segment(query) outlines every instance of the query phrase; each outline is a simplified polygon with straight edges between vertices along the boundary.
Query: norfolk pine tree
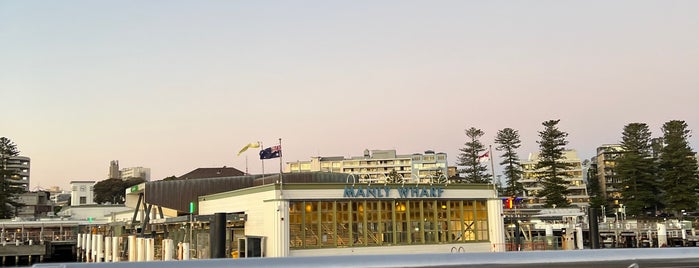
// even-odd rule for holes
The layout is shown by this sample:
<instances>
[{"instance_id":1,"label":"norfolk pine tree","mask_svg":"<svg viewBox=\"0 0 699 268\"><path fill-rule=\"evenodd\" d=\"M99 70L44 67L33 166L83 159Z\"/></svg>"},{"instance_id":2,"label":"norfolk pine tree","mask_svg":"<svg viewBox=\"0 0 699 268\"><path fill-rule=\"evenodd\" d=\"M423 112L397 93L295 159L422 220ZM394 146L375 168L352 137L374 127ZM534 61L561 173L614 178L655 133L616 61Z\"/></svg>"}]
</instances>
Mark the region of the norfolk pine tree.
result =
<instances>
[{"instance_id":1,"label":"norfolk pine tree","mask_svg":"<svg viewBox=\"0 0 699 268\"><path fill-rule=\"evenodd\" d=\"M521 145L520 137L517 130L510 128L506 128L498 131L495 141L495 143L499 145L495 149L504 153L500 156L503 160L499 164L504 167L504 173L506 180L506 188L504 194L507 196L522 196L524 190L523 185L519 181L523 173L519 158L516 151Z\"/></svg>"},{"instance_id":2,"label":"norfolk pine tree","mask_svg":"<svg viewBox=\"0 0 699 268\"><path fill-rule=\"evenodd\" d=\"M0 137L0 205L0 218L7 219L15 216L15 209L24 206L17 201L17 196L25 192L25 190L21 183L17 181L19 179L19 170L11 169L8 168L8 162L10 158L19 155L19 151L14 143L9 139L5 137Z\"/></svg>"},{"instance_id":3,"label":"norfolk pine tree","mask_svg":"<svg viewBox=\"0 0 699 268\"><path fill-rule=\"evenodd\" d=\"M691 135L687 125L684 121L674 120L665 123L662 128L663 134L664 146L661 152L659 161L660 175L665 193L664 198L668 210L676 212L675 215L679 215L682 210L689 211L693 211L697 209L697 189L699 186L699 179L697 171L697 162L687 140Z\"/></svg>"},{"instance_id":4,"label":"norfolk pine tree","mask_svg":"<svg viewBox=\"0 0 699 268\"><path fill-rule=\"evenodd\" d=\"M478 140L485 134L482 130L471 127L465 131L468 140L465 144L464 148L459 149L461 152L457 159L457 165L465 167L459 171L464 175L464 181L467 183L491 183L491 175L487 173L487 167L478 161L478 157L486 150L484 145Z\"/></svg>"},{"instance_id":5,"label":"norfolk pine tree","mask_svg":"<svg viewBox=\"0 0 699 268\"><path fill-rule=\"evenodd\" d=\"M544 188L536 195L541 198L546 198L545 207L565 207L570 206L566 196L570 193L568 188L569 184L564 178L570 176L565 173L565 171L572 168L572 164L561 161L566 158L563 153L568 142L566 138L569 134L561 131L556 127L560 120L547 120L541 124L546 128L538 133L542 140L538 141L540 150L539 157L536 167L538 177Z\"/></svg>"},{"instance_id":6,"label":"norfolk pine tree","mask_svg":"<svg viewBox=\"0 0 699 268\"><path fill-rule=\"evenodd\" d=\"M655 161L652 156L651 132L645 123L630 123L624 127L623 131L621 144L623 153L617 158L616 165L616 170L620 183L616 187L620 190L622 197L622 203L626 208L626 214L638 216L653 215L659 204L658 194L660 194L656 178L656 168ZM620 208L620 204L612 204L615 209Z\"/></svg>"}]
</instances>

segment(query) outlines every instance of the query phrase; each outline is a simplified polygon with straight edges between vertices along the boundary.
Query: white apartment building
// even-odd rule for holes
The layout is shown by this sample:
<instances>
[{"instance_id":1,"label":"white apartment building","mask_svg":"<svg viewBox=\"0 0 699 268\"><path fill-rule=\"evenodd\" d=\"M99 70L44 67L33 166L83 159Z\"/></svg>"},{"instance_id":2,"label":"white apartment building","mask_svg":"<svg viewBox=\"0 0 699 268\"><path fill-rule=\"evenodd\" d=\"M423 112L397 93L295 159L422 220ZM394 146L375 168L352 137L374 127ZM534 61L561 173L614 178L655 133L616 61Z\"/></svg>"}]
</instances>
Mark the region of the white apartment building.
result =
<instances>
[{"instance_id":1,"label":"white apartment building","mask_svg":"<svg viewBox=\"0 0 699 268\"><path fill-rule=\"evenodd\" d=\"M445 181L448 175L447 156L445 153L436 153L433 151L425 151L424 154L417 153L408 155L400 155L396 154L396 150L365 150L363 156L354 156L347 158L341 156L331 157L311 157L310 161L287 162L284 167L284 173L321 171L326 172L347 173L353 175L349 176L360 182L385 182L390 173L395 170L399 175L403 177L404 182L430 182L430 180Z\"/></svg>"},{"instance_id":2,"label":"white apartment building","mask_svg":"<svg viewBox=\"0 0 699 268\"><path fill-rule=\"evenodd\" d=\"M94 189L95 181L70 181L71 189L71 206L79 206L84 205L95 204L94 199Z\"/></svg>"},{"instance_id":3,"label":"white apartment building","mask_svg":"<svg viewBox=\"0 0 699 268\"><path fill-rule=\"evenodd\" d=\"M151 174L150 168L138 167L130 167L128 168L124 168L120 170L120 177L122 180L126 180L130 179L139 178L143 179L145 181L150 181L150 172Z\"/></svg>"},{"instance_id":4,"label":"white apartment building","mask_svg":"<svg viewBox=\"0 0 699 268\"><path fill-rule=\"evenodd\" d=\"M587 192L587 186L583 178L583 173L582 162L575 150L565 150L563 154L564 158L562 161L574 165L571 169L565 171L564 179L568 184L568 189L571 193L566 197L571 205L581 207L589 205L589 196ZM539 152L535 153L530 153L527 161L522 161L523 171L523 175L520 181L523 185L525 190L524 203L528 208L538 208L543 207L545 203L545 199L537 197L538 192L543 190L543 185L539 180L537 173L541 171L534 168L539 160Z\"/></svg>"}]
</instances>

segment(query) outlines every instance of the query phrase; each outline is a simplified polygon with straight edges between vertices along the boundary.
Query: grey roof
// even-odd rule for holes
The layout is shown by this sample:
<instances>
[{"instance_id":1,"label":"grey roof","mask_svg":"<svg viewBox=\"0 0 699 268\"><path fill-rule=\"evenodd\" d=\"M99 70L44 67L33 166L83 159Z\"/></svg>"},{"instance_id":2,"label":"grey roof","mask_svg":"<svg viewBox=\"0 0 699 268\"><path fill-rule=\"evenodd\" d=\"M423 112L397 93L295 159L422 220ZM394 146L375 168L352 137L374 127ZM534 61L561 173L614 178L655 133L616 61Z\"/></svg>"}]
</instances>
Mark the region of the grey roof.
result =
<instances>
[{"instance_id":1,"label":"grey roof","mask_svg":"<svg viewBox=\"0 0 699 268\"><path fill-rule=\"evenodd\" d=\"M275 183L279 178L279 173L275 174L238 176L211 178L203 178L191 180L186 180L156 181L146 182L145 193L145 202L151 204L177 210L183 213L189 213L189 202L197 202L198 197L201 196L225 192L262 185ZM346 183L348 179L348 174L342 173L320 172L304 172L302 173L284 173L282 177L284 183Z\"/></svg>"}]
</instances>

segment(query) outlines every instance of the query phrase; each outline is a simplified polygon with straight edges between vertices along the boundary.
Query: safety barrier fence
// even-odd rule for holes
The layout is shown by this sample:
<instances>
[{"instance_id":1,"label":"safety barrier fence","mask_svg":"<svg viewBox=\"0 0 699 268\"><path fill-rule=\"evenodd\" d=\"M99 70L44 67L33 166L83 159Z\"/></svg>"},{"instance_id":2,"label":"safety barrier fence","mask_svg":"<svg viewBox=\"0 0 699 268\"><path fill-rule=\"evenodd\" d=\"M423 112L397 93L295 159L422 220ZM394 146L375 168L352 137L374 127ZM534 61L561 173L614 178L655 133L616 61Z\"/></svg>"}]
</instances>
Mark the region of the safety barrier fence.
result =
<instances>
[{"instance_id":1,"label":"safety barrier fence","mask_svg":"<svg viewBox=\"0 0 699 268\"><path fill-rule=\"evenodd\" d=\"M160 268L201 267L205 268L242 267L252 268L263 267L300 267L315 268L336 267L340 268L349 267L465 267L522 267L526 268L555 267L592 267L596 268L615 267L695 267L699 266L699 248L656 248L652 249L614 249L539 251L480 253L467 253L459 252L440 254L371 255L353 255L309 257L220 259L177 261L130 262L108 263L71 263L37 264L32 267L55 268L78 268L82 267L99 268L122 268L139 267Z\"/></svg>"}]
</instances>

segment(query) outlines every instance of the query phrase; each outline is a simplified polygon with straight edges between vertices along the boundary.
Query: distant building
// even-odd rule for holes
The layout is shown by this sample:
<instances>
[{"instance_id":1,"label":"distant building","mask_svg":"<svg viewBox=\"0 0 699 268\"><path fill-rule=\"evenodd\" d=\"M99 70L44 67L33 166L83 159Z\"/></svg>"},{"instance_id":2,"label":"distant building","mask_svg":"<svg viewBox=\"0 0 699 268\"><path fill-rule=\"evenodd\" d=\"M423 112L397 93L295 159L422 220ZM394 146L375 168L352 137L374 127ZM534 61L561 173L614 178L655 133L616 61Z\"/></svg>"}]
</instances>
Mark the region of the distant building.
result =
<instances>
[{"instance_id":1,"label":"distant building","mask_svg":"<svg viewBox=\"0 0 699 268\"><path fill-rule=\"evenodd\" d=\"M617 174L616 167L616 160L623 154L623 150L621 144L606 144L597 148L596 152L595 161L597 169L596 179L598 180L601 192L610 207L618 206L621 199L622 199L621 190L621 181Z\"/></svg>"},{"instance_id":2,"label":"distant building","mask_svg":"<svg viewBox=\"0 0 699 268\"><path fill-rule=\"evenodd\" d=\"M95 204L94 199L94 191L93 186L94 188L95 181L70 181L71 189L71 206L77 206Z\"/></svg>"},{"instance_id":3,"label":"distant building","mask_svg":"<svg viewBox=\"0 0 699 268\"><path fill-rule=\"evenodd\" d=\"M25 205L23 207L17 208L17 212L16 216L25 219L36 219L53 215L53 205L50 199L50 193L47 191L37 191L35 192L27 192L19 195L17 201Z\"/></svg>"},{"instance_id":4,"label":"distant building","mask_svg":"<svg viewBox=\"0 0 699 268\"><path fill-rule=\"evenodd\" d=\"M120 170L120 178L123 180L137 179L141 179L145 181L150 181L150 172L151 174L150 168L138 167L131 167L129 168L125 168Z\"/></svg>"},{"instance_id":5,"label":"distant building","mask_svg":"<svg viewBox=\"0 0 699 268\"><path fill-rule=\"evenodd\" d=\"M116 179L121 178L119 170L119 164L118 160L112 160L110 163L108 178L111 179Z\"/></svg>"},{"instance_id":6,"label":"distant building","mask_svg":"<svg viewBox=\"0 0 699 268\"><path fill-rule=\"evenodd\" d=\"M363 156L354 156L347 158L341 156L331 157L311 157L310 161L287 162L284 167L284 173L313 172L319 171L354 174L358 181L367 182L384 182L389 174L393 171L403 177L405 182L427 182L438 177L446 179L450 173L447 166L447 155L444 153L436 153L433 151L425 151L423 155L419 153L404 155L400 155L396 154L396 150L365 150Z\"/></svg>"},{"instance_id":7,"label":"distant building","mask_svg":"<svg viewBox=\"0 0 699 268\"><path fill-rule=\"evenodd\" d=\"M198 168L192 171L178 177L178 179L190 179L211 178L225 177L238 176L242 176L246 173L235 168L223 166L224 167L210 168Z\"/></svg>"},{"instance_id":8,"label":"distant building","mask_svg":"<svg viewBox=\"0 0 699 268\"><path fill-rule=\"evenodd\" d=\"M566 150L562 153L564 157L563 162L573 164L572 168L563 172L565 174L564 179L568 184L567 188L570 192L567 198L571 205L580 207L589 206L589 196L587 192L587 186L583 178L582 161L578 158L576 150ZM521 163L523 167L523 175L520 181L523 185L525 190L524 203L528 208L539 208L543 207L545 203L545 199L537 196L538 192L543 190L543 186L538 177L539 170L535 168L539 160L539 152L530 154L528 160Z\"/></svg>"},{"instance_id":9,"label":"distant building","mask_svg":"<svg viewBox=\"0 0 699 268\"><path fill-rule=\"evenodd\" d=\"M13 170L16 174L9 178L13 181L21 184L25 191L29 191L30 179L30 158L23 156L13 156L8 159L6 168L9 170Z\"/></svg>"}]
</instances>

